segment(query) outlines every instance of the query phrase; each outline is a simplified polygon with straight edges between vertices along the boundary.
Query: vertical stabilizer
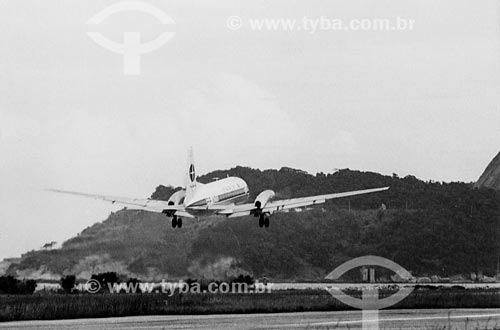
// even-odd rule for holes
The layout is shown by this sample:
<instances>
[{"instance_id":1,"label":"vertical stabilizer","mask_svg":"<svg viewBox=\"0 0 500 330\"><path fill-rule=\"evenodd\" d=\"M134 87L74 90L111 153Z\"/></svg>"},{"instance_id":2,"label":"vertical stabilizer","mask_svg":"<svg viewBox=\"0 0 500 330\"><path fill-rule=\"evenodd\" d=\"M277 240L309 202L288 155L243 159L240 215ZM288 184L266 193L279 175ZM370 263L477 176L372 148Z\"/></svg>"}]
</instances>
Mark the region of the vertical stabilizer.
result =
<instances>
[{"instance_id":1,"label":"vertical stabilizer","mask_svg":"<svg viewBox=\"0 0 500 330\"><path fill-rule=\"evenodd\" d=\"M186 200L190 200L194 194L195 191L197 186L196 177L196 172L194 163L193 148L191 147L188 151L187 171L185 184L186 192Z\"/></svg>"}]
</instances>

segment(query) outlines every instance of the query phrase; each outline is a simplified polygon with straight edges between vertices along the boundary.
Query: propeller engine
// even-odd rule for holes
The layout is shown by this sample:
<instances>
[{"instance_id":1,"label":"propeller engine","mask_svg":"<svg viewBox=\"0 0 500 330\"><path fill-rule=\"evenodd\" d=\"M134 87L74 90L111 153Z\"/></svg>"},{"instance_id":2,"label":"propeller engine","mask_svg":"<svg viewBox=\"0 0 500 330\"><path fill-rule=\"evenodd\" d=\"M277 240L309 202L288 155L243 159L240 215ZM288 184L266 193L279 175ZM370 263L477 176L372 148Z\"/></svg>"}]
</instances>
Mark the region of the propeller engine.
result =
<instances>
[{"instance_id":1,"label":"propeller engine","mask_svg":"<svg viewBox=\"0 0 500 330\"><path fill-rule=\"evenodd\" d=\"M272 190L266 190L262 192L256 197L254 205L260 212L258 213L261 213L262 209L264 209L268 202L274 198L275 196L275 192Z\"/></svg>"},{"instance_id":2,"label":"propeller engine","mask_svg":"<svg viewBox=\"0 0 500 330\"><path fill-rule=\"evenodd\" d=\"M187 192L183 189L176 192L171 195L168 201L168 205L181 205L183 204L186 193Z\"/></svg>"},{"instance_id":3,"label":"propeller engine","mask_svg":"<svg viewBox=\"0 0 500 330\"><path fill-rule=\"evenodd\" d=\"M181 205L185 202L184 201L186 195L186 191L183 189L184 190L180 190L174 193L169 197L168 202L167 202L169 206L177 205ZM170 217L171 216L173 216L173 212L171 211L164 211L165 214Z\"/></svg>"}]
</instances>

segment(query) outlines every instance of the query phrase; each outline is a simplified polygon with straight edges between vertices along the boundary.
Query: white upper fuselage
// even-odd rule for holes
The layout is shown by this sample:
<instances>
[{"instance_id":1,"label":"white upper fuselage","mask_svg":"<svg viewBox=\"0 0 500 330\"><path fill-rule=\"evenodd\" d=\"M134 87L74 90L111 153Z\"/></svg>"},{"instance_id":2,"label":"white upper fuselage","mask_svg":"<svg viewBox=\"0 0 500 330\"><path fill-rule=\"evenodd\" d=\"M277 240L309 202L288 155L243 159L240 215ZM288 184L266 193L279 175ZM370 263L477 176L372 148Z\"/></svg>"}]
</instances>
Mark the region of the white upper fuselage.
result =
<instances>
[{"instance_id":1,"label":"white upper fuselage","mask_svg":"<svg viewBox=\"0 0 500 330\"><path fill-rule=\"evenodd\" d=\"M243 179L236 177L229 177L206 184L202 184L198 183L195 191L191 198L185 200L184 203L185 207L191 212L193 210L197 210L201 211L213 205L225 205L236 204L247 200L249 194L249 190L247 184Z\"/></svg>"}]
</instances>

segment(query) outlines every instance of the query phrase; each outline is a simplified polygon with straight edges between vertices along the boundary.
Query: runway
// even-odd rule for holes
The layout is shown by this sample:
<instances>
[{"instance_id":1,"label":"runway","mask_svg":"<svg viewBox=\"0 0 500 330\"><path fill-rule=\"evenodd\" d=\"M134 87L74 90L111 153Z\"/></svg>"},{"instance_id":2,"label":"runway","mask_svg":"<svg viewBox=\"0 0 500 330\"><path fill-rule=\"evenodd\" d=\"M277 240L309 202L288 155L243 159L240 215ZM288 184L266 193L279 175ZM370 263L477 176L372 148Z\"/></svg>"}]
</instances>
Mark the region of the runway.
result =
<instances>
[{"instance_id":1,"label":"runway","mask_svg":"<svg viewBox=\"0 0 500 330\"><path fill-rule=\"evenodd\" d=\"M65 320L49 321L28 321L0 323L0 329L85 329L89 330L100 329L193 329L203 330L216 329L222 330L237 329L361 329L361 311L343 311L341 312L315 312L264 314L207 315L153 316L145 316L114 318ZM492 329L500 327L500 309L443 309L439 310L385 310L379 312L379 329L440 329L447 327L446 329Z\"/></svg>"}]
</instances>

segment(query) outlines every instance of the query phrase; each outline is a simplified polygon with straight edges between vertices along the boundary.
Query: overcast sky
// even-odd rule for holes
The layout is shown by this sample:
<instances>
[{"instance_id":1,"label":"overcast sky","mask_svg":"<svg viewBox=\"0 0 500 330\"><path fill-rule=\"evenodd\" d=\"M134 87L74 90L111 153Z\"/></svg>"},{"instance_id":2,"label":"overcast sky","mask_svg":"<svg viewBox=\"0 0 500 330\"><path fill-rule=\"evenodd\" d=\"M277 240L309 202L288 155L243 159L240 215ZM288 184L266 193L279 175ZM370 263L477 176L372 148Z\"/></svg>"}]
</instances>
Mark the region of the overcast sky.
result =
<instances>
[{"instance_id":1,"label":"overcast sky","mask_svg":"<svg viewBox=\"0 0 500 330\"><path fill-rule=\"evenodd\" d=\"M154 17L140 12L118 12L94 27L86 21L116 1L3 0L0 7L0 257L15 256L54 240L61 243L121 207L100 202L44 192L47 187L137 197L148 197L158 184L182 185L187 147L193 145L199 173L241 165L264 169L288 166L303 169L313 173L347 167L403 176L411 174L425 180L450 181L474 181L500 149L499 3L495 1L269 1L148 1L176 22L165 26ZM304 16L317 19L408 18L416 20L412 31L258 31L250 29L250 19L278 18L302 20ZM95 31L120 44L126 31L141 32L141 42L148 42L168 30L176 35L159 49L141 56L141 75L124 75L123 57L100 46L86 34ZM238 30L227 28L228 17L239 16L243 25Z\"/></svg>"}]
</instances>

